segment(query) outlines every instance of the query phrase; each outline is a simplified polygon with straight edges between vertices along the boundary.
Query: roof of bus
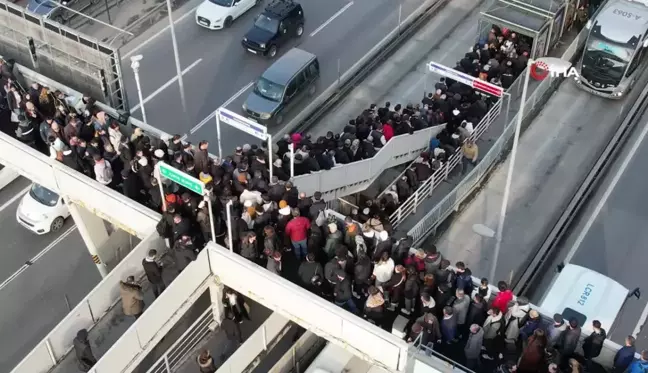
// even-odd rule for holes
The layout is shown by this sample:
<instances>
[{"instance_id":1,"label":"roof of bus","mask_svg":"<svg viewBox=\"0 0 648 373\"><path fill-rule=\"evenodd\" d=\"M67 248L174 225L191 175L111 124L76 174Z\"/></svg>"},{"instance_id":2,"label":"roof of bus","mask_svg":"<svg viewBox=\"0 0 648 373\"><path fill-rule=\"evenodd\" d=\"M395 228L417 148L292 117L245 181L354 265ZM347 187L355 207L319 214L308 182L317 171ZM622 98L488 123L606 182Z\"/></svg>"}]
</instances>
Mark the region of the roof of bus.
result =
<instances>
[{"instance_id":1,"label":"roof of bus","mask_svg":"<svg viewBox=\"0 0 648 373\"><path fill-rule=\"evenodd\" d=\"M544 297L540 307L543 311L548 312L550 317L557 313L569 318L570 309L586 317L584 328L589 330L592 320L599 320L608 333L628 294L628 289L614 280L593 270L573 264L567 264L562 270Z\"/></svg>"},{"instance_id":2,"label":"roof of bus","mask_svg":"<svg viewBox=\"0 0 648 373\"><path fill-rule=\"evenodd\" d=\"M601 32L603 36L611 40L626 44L633 36L642 36L648 28L648 7L643 2L628 0L612 0L607 2L605 6L596 17L596 24L601 25Z\"/></svg>"}]
</instances>

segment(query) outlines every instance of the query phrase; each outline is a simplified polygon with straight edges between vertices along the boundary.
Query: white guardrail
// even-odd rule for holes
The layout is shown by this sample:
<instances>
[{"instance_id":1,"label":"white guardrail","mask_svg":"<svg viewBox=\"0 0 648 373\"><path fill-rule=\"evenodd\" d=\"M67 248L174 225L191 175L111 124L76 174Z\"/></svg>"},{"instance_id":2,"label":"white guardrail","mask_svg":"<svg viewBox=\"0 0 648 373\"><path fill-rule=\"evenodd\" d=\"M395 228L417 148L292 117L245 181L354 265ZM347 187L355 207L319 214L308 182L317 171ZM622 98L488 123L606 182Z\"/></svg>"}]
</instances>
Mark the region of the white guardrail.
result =
<instances>
[{"instance_id":1,"label":"white guardrail","mask_svg":"<svg viewBox=\"0 0 648 373\"><path fill-rule=\"evenodd\" d=\"M72 350L72 342L76 335L77 331L84 328L89 330L93 328L103 316L107 314L120 300L119 283L128 276L134 276L142 280L144 274L142 262L149 250L155 249L162 254L166 248L164 242L154 230L150 236L141 241L95 288L56 326L52 330L12 371L12 373L45 373L49 371Z\"/></svg>"},{"instance_id":2,"label":"white guardrail","mask_svg":"<svg viewBox=\"0 0 648 373\"><path fill-rule=\"evenodd\" d=\"M433 191L444 181L447 180L450 175L454 170L462 161L463 153L460 146L443 166L433 173L428 179L421 183L417 189L406 201L402 201L398 207L389 218L393 228L397 228L402 222L412 214L416 212L417 207L432 195ZM477 125L468 139L476 141L487 131L490 126L498 117L501 112L503 99L499 99Z\"/></svg>"},{"instance_id":3,"label":"white guardrail","mask_svg":"<svg viewBox=\"0 0 648 373\"><path fill-rule=\"evenodd\" d=\"M260 331L262 337L253 337L250 349L266 348L278 330L285 330L277 320L290 320L367 360L393 371L403 372L406 366L408 347L403 340L282 278L210 241L194 262L181 272L171 284L144 313L112 346L99 360L89 373L125 373L133 371L148 354L184 314L209 287L212 282L224 284L264 306L274 310L275 326ZM35 365L40 360L49 360L48 347L45 343L31 354L32 365L22 364L11 373L46 373L45 364ZM240 362L232 361L231 372L238 372ZM52 366L51 358L48 367Z\"/></svg>"}]
</instances>

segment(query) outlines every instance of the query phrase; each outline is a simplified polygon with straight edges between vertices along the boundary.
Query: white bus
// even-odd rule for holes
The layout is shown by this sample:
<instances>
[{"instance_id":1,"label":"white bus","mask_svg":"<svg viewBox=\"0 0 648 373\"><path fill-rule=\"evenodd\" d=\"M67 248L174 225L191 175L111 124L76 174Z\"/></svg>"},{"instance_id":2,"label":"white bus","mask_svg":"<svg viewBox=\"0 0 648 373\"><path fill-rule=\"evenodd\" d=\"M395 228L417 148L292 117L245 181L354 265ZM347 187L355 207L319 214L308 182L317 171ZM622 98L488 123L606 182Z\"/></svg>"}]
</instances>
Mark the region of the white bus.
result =
<instances>
[{"instance_id":1,"label":"white bus","mask_svg":"<svg viewBox=\"0 0 648 373\"><path fill-rule=\"evenodd\" d=\"M566 321L575 317L582 329L584 335L589 335L592 330L592 320L599 320L603 328L609 332L612 328L616 318L628 297L629 290L612 279L597 272L584 267L572 264L567 264L553 281L549 289L544 296L539 305L542 311L547 312L546 316L551 317L555 314L561 314Z\"/></svg>"}]
</instances>

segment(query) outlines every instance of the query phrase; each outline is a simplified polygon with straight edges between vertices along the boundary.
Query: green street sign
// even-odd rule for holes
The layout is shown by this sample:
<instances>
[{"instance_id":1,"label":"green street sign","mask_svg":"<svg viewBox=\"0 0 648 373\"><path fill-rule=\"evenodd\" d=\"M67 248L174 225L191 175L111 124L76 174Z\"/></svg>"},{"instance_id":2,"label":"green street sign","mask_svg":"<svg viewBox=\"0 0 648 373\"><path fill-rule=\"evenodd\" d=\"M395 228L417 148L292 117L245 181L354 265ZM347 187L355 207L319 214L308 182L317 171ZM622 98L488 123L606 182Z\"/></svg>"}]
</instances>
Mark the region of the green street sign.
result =
<instances>
[{"instance_id":1,"label":"green street sign","mask_svg":"<svg viewBox=\"0 0 648 373\"><path fill-rule=\"evenodd\" d=\"M203 182L163 162L158 162L160 174L161 176L174 182L198 194L203 195L205 186Z\"/></svg>"}]
</instances>

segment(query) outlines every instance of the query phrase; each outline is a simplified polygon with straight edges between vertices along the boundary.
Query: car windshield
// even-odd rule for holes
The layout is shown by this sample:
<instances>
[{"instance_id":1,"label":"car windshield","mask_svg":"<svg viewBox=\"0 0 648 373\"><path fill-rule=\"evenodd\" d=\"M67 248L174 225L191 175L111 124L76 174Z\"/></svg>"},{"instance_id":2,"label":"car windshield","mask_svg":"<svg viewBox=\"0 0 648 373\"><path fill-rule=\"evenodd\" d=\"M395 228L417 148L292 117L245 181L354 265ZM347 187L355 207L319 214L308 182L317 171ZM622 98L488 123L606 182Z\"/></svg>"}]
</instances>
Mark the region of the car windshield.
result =
<instances>
[{"instance_id":1,"label":"car windshield","mask_svg":"<svg viewBox=\"0 0 648 373\"><path fill-rule=\"evenodd\" d=\"M583 60L584 67L591 68L593 73L602 78L610 79L619 82L625 72L632 55L633 50L625 46L613 43L606 42L598 40L594 40L588 43Z\"/></svg>"},{"instance_id":2,"label":"car windshield","mask_svg":"<svg viewBox=\"0 0 648 373\"><path fill-rule=\"evenodd\" d=\"M256 20L254 25L259 28L265 30L274 34L278 31L279 23L280 22L276 19L271 18L264 15L260 15Z\"/></svg>"},{"instance_id":3,"label":"car windshield","mask_svg":"<svg viewBox=\"0 0 648 373\"><path fill-rule=\"evenodd\" d=\"M263 97L272 101L280 102L283 96L284 86L274 83L264 78L260 78L257 82L254 89L255 93Z\"/></svg>"},{"instance_id":4,"label":"car windshield","mask_svg":"<svg viewBox=\"0 0 648 373\"><path fill-rule=\"evenodd\" d=\"M44 205L52 207L56 205L59 199L59 195L52 191L38 184L34 184L30 190L29 195L35 200Z\"/></svg>"},{"instance_id":5,"label":"car windshield","mask_svg":"<svg viewBox=\"0 0 648 373\"><path fill-rule=\"evenodd\" d=\"M211 2L217 5L225 7L232 7L234 0L208 0Z\"/></svg>"}]
</instances>

